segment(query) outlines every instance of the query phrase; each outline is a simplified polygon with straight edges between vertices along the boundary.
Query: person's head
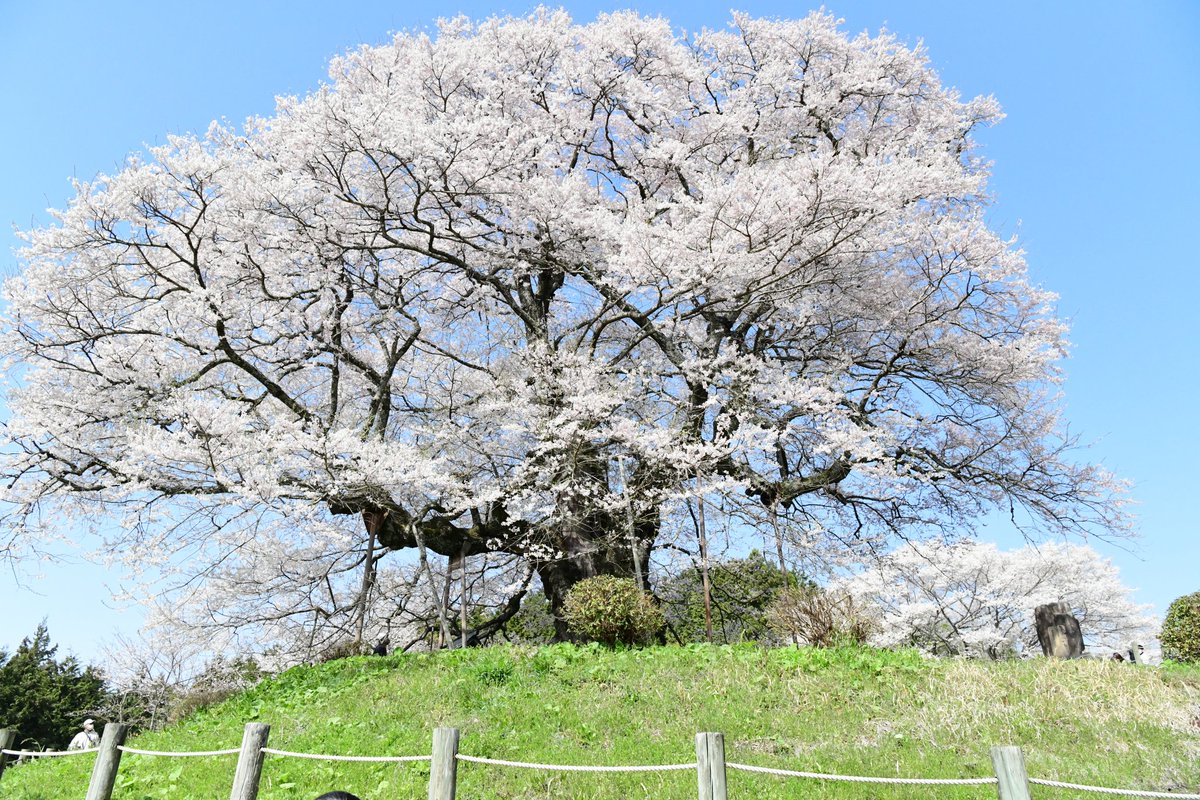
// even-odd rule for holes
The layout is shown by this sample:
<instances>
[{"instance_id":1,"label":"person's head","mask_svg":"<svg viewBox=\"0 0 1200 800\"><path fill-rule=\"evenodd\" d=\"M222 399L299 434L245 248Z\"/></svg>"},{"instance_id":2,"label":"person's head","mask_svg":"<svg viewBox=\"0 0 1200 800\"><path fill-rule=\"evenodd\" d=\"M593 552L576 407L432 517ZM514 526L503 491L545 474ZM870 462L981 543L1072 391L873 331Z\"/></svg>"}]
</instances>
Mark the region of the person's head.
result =
<instances>
[{"instance_id":1,"label":"person's head","mask_svg":"<svg viewBox=\"0 0 1200 800\"><path fill-rule=\"evenodd\" d=\"M314 800L361 800L358 797L348 792L338 790L326 793L319 796Z\"/></svg>"},{"instance_id":2,"label":"person's head","mask_svg":"<svg viewBox=\"0 0 1200 800\"><path fill-rule=\"evenodd\" d=\"M85 719L82 726L85 731L94 731L94 720L90 718Z\"/></svg>"}]
</instances>

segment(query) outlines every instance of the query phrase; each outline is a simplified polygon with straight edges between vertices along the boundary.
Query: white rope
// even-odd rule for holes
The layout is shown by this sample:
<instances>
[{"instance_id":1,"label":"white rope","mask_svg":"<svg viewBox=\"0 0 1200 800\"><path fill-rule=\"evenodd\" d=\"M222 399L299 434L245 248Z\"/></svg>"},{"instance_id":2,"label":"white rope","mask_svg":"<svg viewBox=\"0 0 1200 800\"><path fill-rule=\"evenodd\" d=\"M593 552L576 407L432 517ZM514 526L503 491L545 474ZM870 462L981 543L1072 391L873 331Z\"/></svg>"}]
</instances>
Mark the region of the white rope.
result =
<instances>
[{"instance_id":1,"label":"white rope","mask_svg":"<svg viewBox=\"0 0 1200 800\"><path fill-rule=\"evenodd\" d=\"M1029 778L1029 783L1052 787L1091 792L1153 798L1173 798L1177 800L1200 800L1200 794L1189 794L1170 792L1162 792L1120 789L1076 784L1036 778Z\"/></svg>"},{"instance_id":2,"label":"white rope","mask_svg":"<svg viewBox=\"0 0 1200 800\"><path fill-rule=\"evenodd\" d=\"M303 753L285 751L263 747L261 752L279 756L321 760L361 762L402 762L431 761L431 756L426 755L404 756L364 756L342 755L330 755Z\"/></svg>"},{"instance_id":3,"label":"white rope","mask_svg":"<svg viewBox=\"0 0 1200 800\"><path fill-rule=\"evenodd\" d=\"M689 770L697 770L696 762L682 764L656 765L609 766L595 765L560 765L512 761L471 756L457 754L456 758L462 761L485 764L521 768L577 772L643 772Z\"/></svg>"},{"instance_id":4,"label":"white rope","mask_svg":"<svg viewBox=\"0 0 1200 800\"><path fill-rule=\"evenodd\" d=\"M88 753L96 753L100 748L88 748L84 749L63 751L17 751L6 749L0 750L5 755L19 756L40 757L71 756Z\"/></svg>"},{"instance_id":5,"label":"white rope","mask_svg":"<svg viewBox=\"0 0 1200 800\"><path fill-rule=\"evenodd\" d=\"M138 755L174 757L188 757L221 756L241 753L239 748L209 751L158 751L144 750L132 748L121 745L118 749L126 753Z\"/></svg>"},{"instance_id":6,"label":"white rope","mask_svg":"<svg viewBox=\"0 0 1200 800\"><path fill-rule=\"evenodd\" d=\"M816 773L778 769L726 762L728 768L751 772L791 777L797 777L839 781L870 783L931 785L979 785L996 784L999 780L995 777L959 779L893 778L870 776L852 776Z\"/></svg>"}]
</instances>

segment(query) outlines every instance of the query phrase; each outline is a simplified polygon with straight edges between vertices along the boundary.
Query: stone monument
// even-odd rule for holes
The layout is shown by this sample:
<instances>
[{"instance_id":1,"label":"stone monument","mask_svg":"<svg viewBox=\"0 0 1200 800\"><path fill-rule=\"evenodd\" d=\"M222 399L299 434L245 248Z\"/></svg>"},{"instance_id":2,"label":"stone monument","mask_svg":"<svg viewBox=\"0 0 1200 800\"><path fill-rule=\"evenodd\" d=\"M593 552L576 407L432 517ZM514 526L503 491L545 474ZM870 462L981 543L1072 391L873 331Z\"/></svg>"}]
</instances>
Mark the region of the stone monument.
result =
<instances>
[{"instance_id":1,"label":"stone monument","mask_svg":"<svg viewBox=\"0 0 1200 800\"><path fill-rule=\"evenodd\" d=\"M1065 603L1057 602L1035 607L1035 621L1038 639L1045 656L1049 657L1069 659L1079 658L1083 655L1084 645L1079 623Z\"/></svg>"}]
</instances>

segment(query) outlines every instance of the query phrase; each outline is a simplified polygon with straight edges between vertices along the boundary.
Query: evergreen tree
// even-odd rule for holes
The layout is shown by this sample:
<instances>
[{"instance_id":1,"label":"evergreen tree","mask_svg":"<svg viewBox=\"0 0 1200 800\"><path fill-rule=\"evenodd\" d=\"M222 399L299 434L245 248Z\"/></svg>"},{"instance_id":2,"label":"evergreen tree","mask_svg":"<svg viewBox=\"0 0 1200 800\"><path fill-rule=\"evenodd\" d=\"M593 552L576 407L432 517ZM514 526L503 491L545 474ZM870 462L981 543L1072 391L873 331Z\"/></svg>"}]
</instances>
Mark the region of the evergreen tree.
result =
<instances>
[{"instance_id":1,"label":"evergreen tree","mask_svg":"<svg viewBox=\"0 0 1200 800\"><path fill-rule=\"evenodd\" d=\"M767 621L767 610L787 584L795 585L795 576L787 576L760 552L754 549L746 558L715 561L710 567L713 631L713 642L730 643L741 641L760 641L770 637ZM658 590L672 635L684 642L703 642L706 638L702 577L700 568L693 566L663 581ZM802 583L809 585L808 579L802 579Z\"/></svg>"},{"instance_id":2,"label":"evergreen tree","mask_svg":"<svg viewBox=\"0 0 1200 800\"><path fill-rule=\"evenodd\" d=\"M43 620L32 637L24 638L12 655L0 649L0 728L12 728L18 731L17 745L26 749L64 749L84 718L102 705L105 692L104 679L94 667L81 665L75 657L67 656L60 661L56 659L57 646L51 644L47 626Z\"/></svg>"}]
</instances>

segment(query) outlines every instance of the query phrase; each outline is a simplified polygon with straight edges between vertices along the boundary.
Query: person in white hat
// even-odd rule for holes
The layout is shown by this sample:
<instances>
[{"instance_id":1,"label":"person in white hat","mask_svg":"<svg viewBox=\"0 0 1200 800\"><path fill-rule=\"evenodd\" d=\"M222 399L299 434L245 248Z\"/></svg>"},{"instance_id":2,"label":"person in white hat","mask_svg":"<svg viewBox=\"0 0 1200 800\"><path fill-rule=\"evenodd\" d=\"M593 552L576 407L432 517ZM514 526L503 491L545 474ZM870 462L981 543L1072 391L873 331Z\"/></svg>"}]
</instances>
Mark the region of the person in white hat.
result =
<instances>
[{"instance_id":1,"label":"person in white hat","mask_svg":"<svg viewBox=\"0 0 1200 800\"><path fill-rule=\"evenodd\" d=\"M83 730L76 734L68 746L68 750L78 750L89 749L97 747L100 740L100 736L94 729L94 720L90 718L83 721Z\"/></svg>"}]
</instances>

